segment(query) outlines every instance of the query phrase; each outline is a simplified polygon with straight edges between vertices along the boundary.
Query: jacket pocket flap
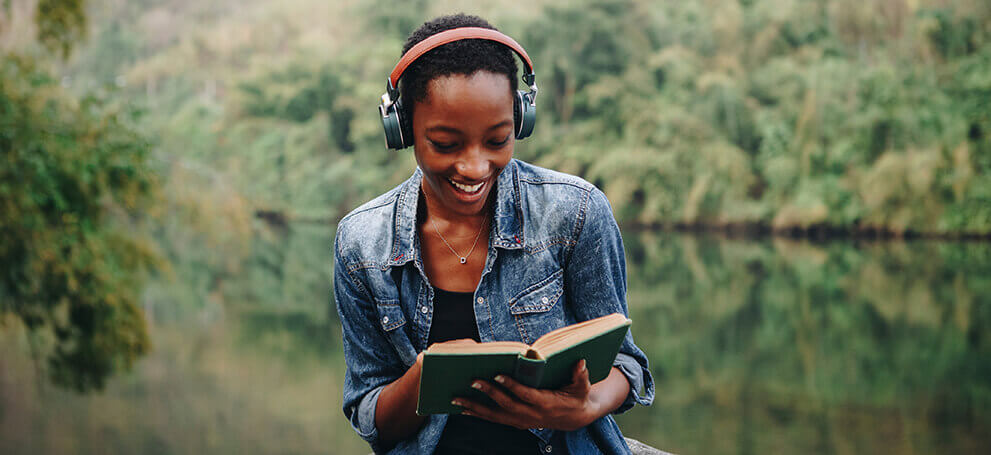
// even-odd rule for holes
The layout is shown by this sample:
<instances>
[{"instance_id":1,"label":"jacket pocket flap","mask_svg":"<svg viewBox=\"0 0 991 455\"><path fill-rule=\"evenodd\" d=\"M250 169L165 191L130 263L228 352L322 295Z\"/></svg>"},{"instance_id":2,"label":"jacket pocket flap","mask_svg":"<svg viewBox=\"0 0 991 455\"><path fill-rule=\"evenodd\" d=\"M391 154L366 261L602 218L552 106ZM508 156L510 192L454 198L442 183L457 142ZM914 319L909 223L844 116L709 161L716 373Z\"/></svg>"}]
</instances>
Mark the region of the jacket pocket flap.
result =
<instances>
[{"instance_id":1,"label":"jacket pocket flap","mask_svg":"<svg viewBox=\"0 0 991 455\"><path fill-rule=\"evenodd\" d=\"M378 314L380 323L384 331L391 331L405 324L405 317L398 300L380 300L376 299L376 307Z\"/></svg>"},{"instance_id":2,"label":"jacket pocket flap","mask_svg":"<svg viewBox=\"0 0 991 455\"><path fill-rule=\"evenodd\" d=\"M552 309L563 293L563 269L559 269L548 277L533 285L523 291L509 301L510 312L515 315L529 313L534 313L545 312Z\"/></svg>"}]
</instances>

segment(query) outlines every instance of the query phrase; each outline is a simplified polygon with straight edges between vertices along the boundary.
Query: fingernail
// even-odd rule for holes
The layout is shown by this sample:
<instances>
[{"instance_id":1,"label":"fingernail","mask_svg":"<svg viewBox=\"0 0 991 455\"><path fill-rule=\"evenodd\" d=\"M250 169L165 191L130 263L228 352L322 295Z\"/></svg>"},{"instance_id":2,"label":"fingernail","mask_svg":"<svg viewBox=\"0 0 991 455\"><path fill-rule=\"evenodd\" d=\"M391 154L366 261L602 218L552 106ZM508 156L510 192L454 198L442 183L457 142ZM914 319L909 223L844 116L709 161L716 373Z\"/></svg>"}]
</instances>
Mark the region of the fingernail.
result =
<instances>
[{"instance_id":1,"label":"fingernail","mask_svg":"<svg viewBox=\"0 0 991 455\"><path fill-rule=\"evenodd\" d=\"M501 384L505 382L506 378L502 375L497 375L494 379Z\"/></svg>"},{"instance_id":2,"label":"fingernail","mask_svg":"<svg viewBox=\"0 0 991 455\"><path fill-rule=\"evenodd\" d=\"M482 387L480 383L479 382L475 382L471 384L471 387L475 389L481 390Z\"/></svg>"}]
</instances>

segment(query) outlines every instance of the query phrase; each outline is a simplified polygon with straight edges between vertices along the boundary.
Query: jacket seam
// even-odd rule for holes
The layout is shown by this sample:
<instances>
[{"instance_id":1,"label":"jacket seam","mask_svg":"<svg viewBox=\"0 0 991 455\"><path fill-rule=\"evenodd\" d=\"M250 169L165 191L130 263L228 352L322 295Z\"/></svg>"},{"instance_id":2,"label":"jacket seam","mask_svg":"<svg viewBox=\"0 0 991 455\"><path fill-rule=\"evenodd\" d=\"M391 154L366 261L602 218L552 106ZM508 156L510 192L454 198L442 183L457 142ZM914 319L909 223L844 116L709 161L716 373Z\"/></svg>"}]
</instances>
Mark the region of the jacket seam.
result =
<instances>
[{"instance_id":1,"label":"jacket seam","mask_svg":"<svg viewBox=\"0 0 991 455\"><path fill-rule=\"evenodd\" d=\"M545 278L521 291L515 296L511 298L509 302L510 306L521 298L551 283L560 277L557 275L563 275L563 269L558 269Z\"/></svg>"},{"instance_id":2,"label":"jacket seam","mask_svg":"<svg viewBox=\"0 0 991 455\"><path fill-rule=\"evenodd\" d=\"M357 215L387 206L388 206L395 202L395 199L399 196L391 196L387 198L380 204L368 207L357 209L343 217L338 224L342 224L348 221Z\"/></svg>"},{"instance_id":3,"label":"jacket seam","mask_svg":"<svg viewBox=\"0 0 991 455\"><path fill-rule=\"evenodd\" d=\"M577 242L573 240L565 238L555 238L553 239L539 243L539 244L527 247L523 250L528 254L533 254L547 249L554 245L561 244L569 245L574 246Z\"/></svg>"},{"instance_id":4,"label":"jacket seam","mask_svg":"<svg viewBox=\"0 0 991 455\"><path fill-rule=\"evenodd\" d=\"M513 314L511 313L514 319L515 325L516 325L521 336L524 342L525 343L529 344L530 342L528 333L525 328L525 324L522 324L522 316L519 314Z\"/></svg>"},{"instance_id":5,"label":"jacket seam","mask_svg":"<svg viewBox=\"0 0 991 455\"><path fill-rule=\"evenodd\" d=\"M561 180L533 180L526 177L520 177L519 180L523 182L536 185L555 184L571 186L582 190L586 192L591 191L590 184L585 184L577 182L573 182Z\"/></svg>"},{"instance_id":6,"label":"jacket seam","mask_svg":"<svg viewBox=\"0 0 991 455\"><path fill-rule=\"evenodd\" d=\"M591 198L592 191L586 191L583 199L580 205L579 211L572 234L574 241L567 250L565 262L566 266L570 265L570 261L582 233L583 233L587 210L588 210L589 201Z\"/></svg>"},{"instance_id":7,"label":"jacket seam","mask_svg":"<svg viewBox=\"0 0 991 455\"><path fill-rule=\"evenodd\" d=\"M354 270L348 267L346 270L349 280L355 285L357 289L370 303L377 304L369 291L365 287L363 283L352 273Z\"/></svg>"}]
</instances>

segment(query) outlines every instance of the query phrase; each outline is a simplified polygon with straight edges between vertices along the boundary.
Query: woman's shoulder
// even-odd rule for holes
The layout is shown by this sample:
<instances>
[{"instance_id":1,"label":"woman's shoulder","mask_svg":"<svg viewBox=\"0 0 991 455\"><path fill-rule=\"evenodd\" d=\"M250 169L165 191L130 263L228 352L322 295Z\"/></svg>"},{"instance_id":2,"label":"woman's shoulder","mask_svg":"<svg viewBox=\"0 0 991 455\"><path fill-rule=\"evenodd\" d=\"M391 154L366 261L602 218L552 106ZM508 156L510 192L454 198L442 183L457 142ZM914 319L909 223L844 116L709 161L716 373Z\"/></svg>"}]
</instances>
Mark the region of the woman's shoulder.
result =
<instances>
[{"instance_id":1,"label":"woman's shoulder","mask_svg":"<svg viewBox=\"0 0 991 455\"><path fill-rule=\"evenodd\" d=\"M517 161L518 175L522 196L528 206L540 210L545 214L556 212L570 218L575 215L584 216L588 210L599 211L607 210L611 216L611 208L604 193L594 185L581 177L542 167L521 161Z\"/></svg>"},{"instance_id":2,"label":"woman's shoulder","mask_svg":"<svg viewBox=\"0 0 991 455\"><path fill-rule=\"evenodd\" d=\"M519 198L528 236L539 243L541 238L550 243L561 238L575 240L589 220L606 220L615 223L611 207L604 193L591 183L580 177L544 168L520 161L518 165Z\"/></svg>"},{"instance_id":3,"label":"woman's shoulder","mask_svg":"<svg viewBox=\"0 0 991 455\"><path fill-rule=\"evenodd\" d=\"M547 185L548 187L560 190L567 190L568 186L584 192L596 191L597 189L593 184L580 177L562 172L542 167L526 162L518 160L514 160L517 166L519 173L519 181L523 184L532 185Z\"/></svg>"},{"instance_id":4,"label":"woman's shoulder","mask_svg":"<svg viewBox=\"0 0 991 455\"><path fill-rule=\"evenodd\" d=\"M387 245L391 242L393 235L393 222L398 203L410 181L406 181L354 209L342 218L338 223L335 244L336 251L344 256L352 256L363 257L363 250L380 251L383 245Z\"/></svg>"}]
</instances>

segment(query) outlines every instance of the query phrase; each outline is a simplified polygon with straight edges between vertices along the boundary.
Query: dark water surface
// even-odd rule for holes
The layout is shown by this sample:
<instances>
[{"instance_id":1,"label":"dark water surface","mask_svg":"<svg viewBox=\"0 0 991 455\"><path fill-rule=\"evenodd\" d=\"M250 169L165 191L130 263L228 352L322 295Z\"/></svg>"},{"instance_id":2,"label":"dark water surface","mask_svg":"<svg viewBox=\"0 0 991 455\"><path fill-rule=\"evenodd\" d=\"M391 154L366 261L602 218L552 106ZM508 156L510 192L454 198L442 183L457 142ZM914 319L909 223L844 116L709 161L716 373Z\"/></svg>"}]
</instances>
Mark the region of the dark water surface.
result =
<instances>
[{"instance_id":1,"label":"dark water surface","mask_svg":"<svg viewBox=\"0 0 991 455\"><path fill-rule=\"evenodd\" d=\"M684 454L840 454L991 453L991 245L983 243L835 241L817 244L776 239L746 240L676 234L627 233L629 300L635 340L649 355L658 395L652 408L637 408L617 418L625 434L667 450ZM218 260L185 260L173 282L160 281L147 290L145 309L154 349L131 371L110 378L104 391L80 395L54 386L46 379L44 359L36 360L30 353L44 342L11 319L0 325L0 454L67 453L369 453L368 447L351 431L340 410L343 363L339 325L330 305L330 231L315 226L292 226L285 232L259 236L243 263L218 265Z\"/></svg>"}]
</instances>

